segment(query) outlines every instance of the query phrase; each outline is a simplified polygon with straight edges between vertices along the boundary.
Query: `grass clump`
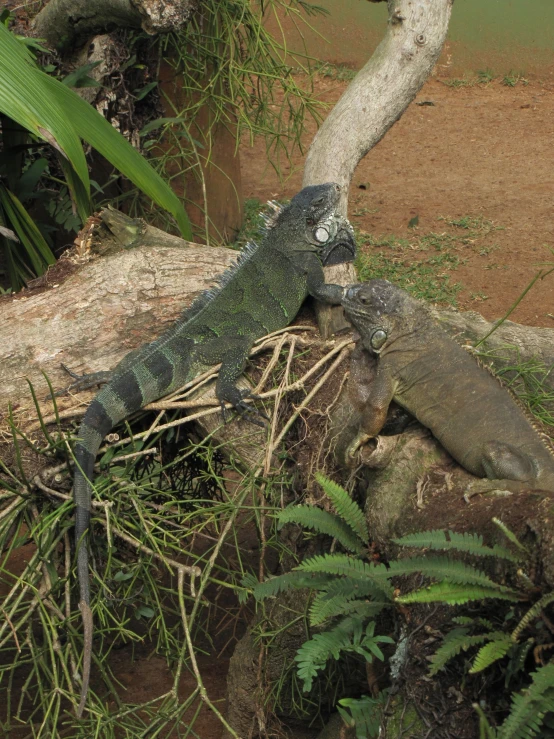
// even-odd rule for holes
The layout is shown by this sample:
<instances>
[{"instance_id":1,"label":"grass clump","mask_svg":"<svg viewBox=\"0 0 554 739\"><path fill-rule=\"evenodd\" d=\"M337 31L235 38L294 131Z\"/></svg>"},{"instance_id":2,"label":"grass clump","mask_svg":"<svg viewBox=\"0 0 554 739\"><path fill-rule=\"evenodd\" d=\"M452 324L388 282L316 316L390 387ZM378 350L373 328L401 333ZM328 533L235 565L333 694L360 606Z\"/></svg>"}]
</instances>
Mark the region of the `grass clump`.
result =
<instances>
[{"instance_id":1,"label":"grass clump","mask_svg":"<svg viewBox=\"0 0 554 739\"><path fill-rule=\"evenodd\" d=\"M388 236L377 238L365 234L365 240L360 239L359 244L361 250L364 246L374 247L370 252L365 251L359 255L356 265L361 281L377 278L384 278L407 290L416 297L427 301L455 306L457 296L463 286L457 282L452 282L449 272L456 269L463 261L455 251L455 240L448 234L431 233L411 240Z\"/></svg>"}]
</instances>

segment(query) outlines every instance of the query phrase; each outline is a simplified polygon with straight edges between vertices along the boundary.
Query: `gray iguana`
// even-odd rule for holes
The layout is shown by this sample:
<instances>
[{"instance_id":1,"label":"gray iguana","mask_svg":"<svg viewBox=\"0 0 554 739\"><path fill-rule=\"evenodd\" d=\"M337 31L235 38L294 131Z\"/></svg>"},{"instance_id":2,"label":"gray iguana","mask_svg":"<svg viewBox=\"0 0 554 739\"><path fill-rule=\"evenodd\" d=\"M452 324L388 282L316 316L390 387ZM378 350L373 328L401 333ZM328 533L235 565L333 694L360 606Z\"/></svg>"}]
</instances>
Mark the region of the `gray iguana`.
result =
<instances>
[{"instance_id":1,"label":"gray iguana","mask_svg":"<svg viewBox=\"0 0 554 739\"><path fill-rule=\"evenodd\" d=\"M338 211L341 188L338 184L328 183L304 188L272 218L259 245L251 244L244 249L236 264L222 276L217 286L200 296L173 326L158 339L125 357L112 373L97 373L93 378L99 380L98 375L109 375L109 379L90 404L80 426L74 452L75 462L74 500L76 505L75 526L80 603L84 627L84 649L81 699L77 714L81 716L86 700L91 665L92 635L87 537L90 522L91 490L95 460L103 438L113 426L143 406L180 387L214 364L222 363L215 390L222 407L228 401L237 412L255 417L257 410L245 403L246 394L236 386L254 342L265 335L285 327L293 320L305 298L310 295L326 303L340 304L344 287L325 283L322 265L351 261L355 256L355 242L350 224Z\"/></svg>"},{"instance_id":2,"label":"gray iguana","mask_svg":"<svg viewBox=\"0 0 554 739\"><path fill-rule=\"evenodd\" d=\"M345 288L342 302L346 315L360 335L361 345L376 361L376 368L368 386L357 393L362 399L360 431L347 452L351 458L360 446L378 435L385 422L389 405L393 400L412 414L427 427L457 462L475 476L502 481L504 488L515 490L522 485L554 491L554 454L508 390L485 368L441 329L423 304L400 288L383 279L375 279L366 283Z\"/></svg>"}]
</instances>

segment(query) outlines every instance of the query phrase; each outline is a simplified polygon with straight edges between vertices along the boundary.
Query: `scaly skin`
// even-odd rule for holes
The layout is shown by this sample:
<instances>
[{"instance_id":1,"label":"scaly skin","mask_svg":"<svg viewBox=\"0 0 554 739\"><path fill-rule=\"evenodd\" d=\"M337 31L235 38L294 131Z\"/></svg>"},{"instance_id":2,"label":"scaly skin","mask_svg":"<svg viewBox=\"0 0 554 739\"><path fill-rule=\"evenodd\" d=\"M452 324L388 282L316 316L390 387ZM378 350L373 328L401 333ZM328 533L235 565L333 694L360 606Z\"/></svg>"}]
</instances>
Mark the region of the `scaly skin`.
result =
<instances>
[{"instance_id":1,"label":"scaly skin","mask_svg":"<svg viewBox=\"0 0 554 739\"><path fill-rule=\"evenodd\" d=\"M370 388L365 389L360 433L350 448L351 457L360 445L378 435L385 421L389 404L393 400L411 413L428 428L460 465L476 476L502 482L498 487L514 490L524 486L554 491L554 456L528 418L508 391L464 349L449 337L434 321L423 304L398 287L385 280L376 279L364 284L351 286L345 290L342 303L347 316L360 335L363 348L377 359L377 369ZM521 485L510 485L510 481L518 481Z\"/></svg>"},{"instance_id":2,"label":"scaly skin","mask_svg":"<svg viewBox=\"0 0 554 739\"><path fill-rule=\"evenodd\" d=\"M98 393L87 410L79 430L75 453L76 460L74 494L76 509L75 534L78 547L77 561L81 611L84 625L83 681L78 716L82 715L88 690L92 645L92 616L90 598L87 538L90 521L91 489L95 459L103 438L113 426L140 408L185 384L214 364L222 363L215 392L221 403L229 402L241 413L257 413L245 401L236 383L243 371L253 343L264 335L285 327L293 320L308 293L324 303L340 304L343 291L342 286L325 284L322 265L350 261L355 257L355 247L351 225L337 212L341 188L332 182L303 189L279 212L259 246L249 245L240 257L237 265L224 275L219 285L199 298L170 329L154 342L129 355L115 368L108 383Z\"/></svg>"}]
</instances>

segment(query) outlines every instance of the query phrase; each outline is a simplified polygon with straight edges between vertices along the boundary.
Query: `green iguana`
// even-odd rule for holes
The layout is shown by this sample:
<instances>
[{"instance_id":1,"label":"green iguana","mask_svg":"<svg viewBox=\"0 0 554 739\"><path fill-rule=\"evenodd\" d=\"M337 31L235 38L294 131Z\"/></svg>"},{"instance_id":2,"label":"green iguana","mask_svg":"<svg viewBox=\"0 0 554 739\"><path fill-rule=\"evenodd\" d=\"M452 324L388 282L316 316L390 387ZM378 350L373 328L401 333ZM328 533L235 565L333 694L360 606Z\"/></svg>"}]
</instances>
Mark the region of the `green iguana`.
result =
<instances>
[{"instance_id":1,"label":"green iguana","mask_svg":"<svg viewBox=\"0 0 554 739\"><path fill-rule=\"evenodd\" d=\"M489 371L478 364L474 357L445 333L433 319L424 304L387 280L376 279L346 288L342 302L346 315L360 335L362 348L376 359L376 368L369 387L363 387L360 432L347 452L351 458L360 446L378 435L385 422L389 405L393 400L408 411L427 427L457 462L475 476L503 482L502 487L514 490L530 486L554 492L554 454L513 397Z\"/></svg>"},{"instance_id":2,"label":"green iguana","mask_svg":"<svg viewBox=\"0 0 554 739\"><path fill-rule=\"evenodd\" d=\"M269 221L260 245L248 244L235 265L223 275L217 286L200 296L173 326L158 339L125 357L112 373L99 373L89 376L97 381L110 378L88 407L81 424L75 449L75 536L78 547L77 562L81 610L84 626L84 647L82 688L78 716L82 715L88 690L92 645L92 615L90 597L87 537L90 522L91 496L94 463L103 438L113 426L143 406L180 387L214 364L222 363L215 390L222 407L228 401L240 414L261 415L244 401L247 394L236 386L254 342L265 335L287 326L294 318L307 295L332 304L340 304L344 287L325 283L322 265L351 261L355 256L355 242L350 224L338 211L341 188L335 183L305 187Z\"/></svg>"}]
</instances>

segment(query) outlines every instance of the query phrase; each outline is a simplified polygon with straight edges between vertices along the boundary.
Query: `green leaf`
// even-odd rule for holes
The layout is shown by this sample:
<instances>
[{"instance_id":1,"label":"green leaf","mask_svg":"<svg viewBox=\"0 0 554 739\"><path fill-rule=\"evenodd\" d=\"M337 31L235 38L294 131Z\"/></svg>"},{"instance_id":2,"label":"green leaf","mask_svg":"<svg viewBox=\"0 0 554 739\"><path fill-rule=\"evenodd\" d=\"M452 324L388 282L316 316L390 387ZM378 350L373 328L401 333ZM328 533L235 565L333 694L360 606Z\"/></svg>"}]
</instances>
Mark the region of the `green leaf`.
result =
<instances>
[{"instance_id":1,"label":"green leaf","mask_svg":"<svg viewBox=\"0 0 554 739\"><path fill-rule=\"evenodd\" d=\"M83 65L67 75L60 82L70 88L95 87L102 87L102 85L96 80L90 77L88 74L102 62L98 61L97 62L93 62Z\"/></svg>"},{"instance_id":2,"label":"green leaf","mask_svg":"<svg viewBox=\"0 0 554 739\"><path fill-rule=\"evenodd\" d=\"M183 237L189 240L193 238L189 219L180 200L167 184L138 152L91 106L71 89L38 69L29 50L12 35L4 25L0 23L0 111L40 138L54 146L70 163L82 184L87 197L90 190L88 170L80 140L80 137L90 144L156 203L174 215ZM84 199L79 193L73 180L71 184L79 211L83 210Z\"/></svg>"},{"instance_id":3,"label":"green leaf","mask_svg":"<svg viewBox=\"0 0 554 739\"><path fill-rule=\"evenodd\" d=\"M60 83L50 78L37 68L29 51L4 25L0 23L0 111L40 138L52 144L70 161L77 174L87 189L89 185L87 165L81 143L73 125L75 112L68 114L58 106L55 98L51 98L43 80L63 88Z\"/></svg>"},{"instance_id":4,"label":"green leaf","mask_svg":"<svg viewBox=\"0 0 554 739\"><path fill-rule=\"evenodd\" d=\"M471 566L460 561L438 556L426 556L393 561L389 563L389 575L405 575L420 572L425 576L460 584L475 584L510 592L507 588L497 584L484 573Z\"/></svg>"},{"instance_id":5,"label":"green leaf","mask_svg":"<svg viewBox=\"0 0 554 739\"><path fill-rule=\"evenodd\" d=\"M360 507L352 500L346 490L333 481L327 478L320 473L316 473L315 478L322 488L333 504L338 514L347 525L351 527L362 541L367 544L369 540L369 537L364 513Z\"/></svg>"},{"instance_id":6,"label":"green leaf","mask_svg":"<svg viewBox=\"0 0 554 739\"><path fill-rule=\"evenodd\" d=\"M140 101L141 100L158 85L158 81L156 80L149 83L140 89L135 91L134 90L135 101Z\"/></svg>"},{"instance_id":7,"label":"green leaf","mask_svg":"<svg viewBox=\"0 0 554 739\"><path fill-rule=\"evenodd\" d=\"M294 505L280 511L277 517L279 522L279 528L288 523L293 522L334 538L344 547L352 552L359 553L362 548L362 543L349 526L348 526L335 515L314 506L298 505Z\"/></svg>"},{"instance_id":8,"label":"green leaf","mask_svg":"<svg viewBox=\"0 0 554 739\"><path fill-rule=\"evenodd\" d=\"M507 635L503 635L503 637L493 640L486 644L479 650L469 671L470 674L475 674L487 668L492 664L505 656L514 644L511 638Z\"/></svg>"},{"instance_id":9,"label":"green leaf","mask_svg":"<svg viewBox=\"0 0 554 739\"><path fill-rule=\"evenodd\" d=\"M142 605L136 609L135 614L136 617L139 618L143 617L148 619L153 617L155 615L155 611L150 607Z\"/></svg>"},{"instance_id":10,"label":"green leaf","mask_svg":"<svg viewBox=\"0 0 554 739\"><path fill-rule=\"evenodd\" d=\"M73 122L76 132L99 152L156 203L174 215L184 239L192 240L192 233L190 222L182 204L177 196L162 178L116 129L91 106L74 92L56 80L44 75L43 82L55 102Z\"/></svg>"},{"instance_id":11,"label":"green leaf","mask_svg":"<svg viewBox=\"0 0 554 739\"><path fill-rule=\"evenodd\" d=\"M363 580L368 579L373 582L384 594L392 597L393 590L388 580L389 574L384 564L371 565L347 555L337 554L316 556L306 560L296 567L295 571L343 575L355 579Z\"/></svg>"},{"instance_id":12,"label":"green leaf","mask_svg":"<svg viewBox=\"0 0 554 739\"><path fill-rule=\"evenodd\" d=\"M518 593L511 591L506 591L495 588L480 587L473 585L465 585L444 581L406 594L395 599L397 603L416 603L443 602L451 605L460 604L464 604L473 600L481 600L485 598L494 598L512 601L517 601L519 597Z\"/></svg>"},{"instance_id":13,"label":"green leaf","mask_svg":"<svg viewBox=\"0 0 554 739\"><path fill-rule=\"evenodd\" d=\"M504 547L497 546L491 547L483 546L483 537L477 534L465 533L460 534L449 530L447 535L444 530L432 530L430 531L418 532L393 540L396 544L409 547L419 547L440 550L455 550L469 553L475 556L496 556L514 562L518 562L522 559Z\"/></svg>"},{"instance_id":14,"label":"green leaf","mask_svg":"<svg viewBox=\"0 0 554 739\"><path fill-rule=\"evenodd\" d=\"M262 583L258 583L253 589L253 594L256 600L262 600L269 597L274 597L280 592L290 589L313 588L317 589L323 586L329 582L329 576L325 575L315 576L301 572L293 571L276 577L270 578Z\"/></svg>"}]
</instances>

